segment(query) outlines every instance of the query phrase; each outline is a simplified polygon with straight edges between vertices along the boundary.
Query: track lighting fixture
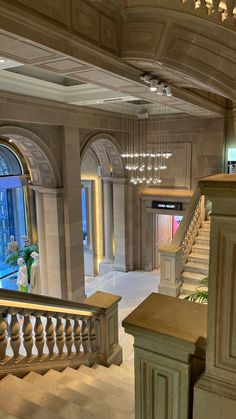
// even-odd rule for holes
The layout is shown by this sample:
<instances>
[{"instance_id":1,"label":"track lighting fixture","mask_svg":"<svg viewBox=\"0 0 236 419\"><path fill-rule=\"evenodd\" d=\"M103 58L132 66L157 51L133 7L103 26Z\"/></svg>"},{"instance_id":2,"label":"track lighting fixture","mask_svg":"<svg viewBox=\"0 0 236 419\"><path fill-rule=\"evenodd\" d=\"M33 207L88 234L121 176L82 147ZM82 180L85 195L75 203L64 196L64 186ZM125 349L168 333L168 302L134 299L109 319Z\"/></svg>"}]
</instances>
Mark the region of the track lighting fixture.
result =
<instances>
[{"instance_id":1,"label":"track lighting fixture","mask_svg":"<svg viewBox=\"0 0 236 419\"><path fill-rule=\"evenodd\" d=\"M172 96L172 90L170 86L161 81L156 77L149 74L144 74L140 76L140 78L141 80L150 85L150 90L154 92L156 91L158 95L161 95Z\"/></svg>"}]
</instances>

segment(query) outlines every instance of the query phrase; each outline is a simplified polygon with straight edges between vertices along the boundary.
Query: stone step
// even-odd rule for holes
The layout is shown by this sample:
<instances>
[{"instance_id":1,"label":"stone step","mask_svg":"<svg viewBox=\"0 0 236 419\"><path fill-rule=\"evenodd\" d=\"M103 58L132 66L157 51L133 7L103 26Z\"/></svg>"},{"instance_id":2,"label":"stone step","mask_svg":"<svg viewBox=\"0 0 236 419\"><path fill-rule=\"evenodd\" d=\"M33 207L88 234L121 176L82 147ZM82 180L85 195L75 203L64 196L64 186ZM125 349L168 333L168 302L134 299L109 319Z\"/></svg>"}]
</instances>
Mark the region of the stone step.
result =
<instances>
[{"instance_id":1,"label":"stone step","mask_svg":"<svg viewBox=\"0 0 236 419\"><path fill-rule=\"evenodd\" d=\"M125 398L128 394L131 398L134 391L133 386L129 384L125 386L124 383L119 380L116 381L116 377L107 375L107 377L102 378L95 370L91 371L96 375L90 375L88 371L92 369L85 366L83 370L81 366L78 370L67 367L62 373L63 376L68 375L73 381L79 380L83 382L92 386L99 387L99 389L109 393L113 393L115 394L118 390L120 396Z\"/></svg>"},{"instance_id":2,"label":"stone step","mask_svg":"<svg viewBox=\"0 0 236 419\"><path fill-rule=\"evenodd\" d=\"M187 262L184 266L184 272L192 272L201 273L207 276L208 276L209 269L207 265L205 264L196 263L192 262Z\"/></svg>"},{"instance_id":3,"label":"stone step","mask_svg":"<svg viewBox=\"0 0 236 419\"><path fill-rule=\"evenodd\" d=\"M11 415L15 416L19 419L60 419L61 416L52 412L47 409L40 406L36 404L30 400L27 400L18 394L14 392L14 387L8 386L1 379L0 392L1 408L6 412Z\"/></svg>"},{"instance_id":4,"label":"stone step","mask_svg":"<svg viewBox=\"0 0 236 419\"><path fill-rule=\"evenodd\" d=\"M194 244L192 247L192 252L195 253L203 253L209 255L209 252L210 248L209 244Z\"/></svg>"},{"instance_id":5,"label":"stone step","mask_svg":"<svg viewBox=\"0 0 236 419\"><path fill-rule=\"evenodd\" d=\"M199 233L198 231L198 235L208 237L209 239L210 235L210 229L200 228Z\"/></svg>"},{"instance_id":6,"label":"stone step","mask_svg":"<svg viewBox=\"0 0 236 419\"><path fill-rule=\"evenodd\" d=\"M183 284L183 285L181 289L181 295L186 296L192 294L194 291L195 293L196 287L196 285L190 284Z\"/></svg>"},{"instance_id":7,"label":"stone step","mask_svg":"<svg viewBox=\"0 0 236 419\"><path fill-rule=\"evenodd\" d=\"M99 365L96 369L83 366L82 365L79 369L79 370L90 376L95 378L97 377L101 380L103 380L110 383L115 386L119 385L132 393L133 393L134 389L134 377L131 381L129 375L127 377L127 373L125 376L120 372L116 375L112 374L109 370L111 368L107 368L100 366Z\"/></svg>"},{"instance_id":8,"label":"stone step","mask_svg":"<svg viewBox=\"0 0 236 419\"><path fill-rule=\"evenodd\" d=\"M195 253L193 252L188 255L188 262L201 263L199 264L206 265L208 268L209 264L209 255L202 253Z\"/></svg>"},{"instance_id":9,"label":"stone step","mask_svg":"<svg viewBox=\"0 0 236 419\"><path fill-rule=\"evenodd\" d=\"M9 375L0 382L0 389L2 384L18 395L24 399L29 400L38 405L49 410L56 414L58 418L65 418L76 419L80 417L87 419L96 419L96 416L75 404L67 402L59 397L49 393L44 389L16 377L12 375Z\"/></svg>"},{"instance_id":10,"label":"stone step","mask_svg":"<svg viewBox=\"0 0 236 419\"><path fill-rule=\"evenodd\" d=\"M197 286L204 278L205 280L206 275L202 274L203 273L193 272L183 272L181 276L181 280L182 280L184 284L191 284Z\"/></svg>"},{"instance_id":11,"label":"stone step","mask_svg":"<svg viewBox=\"0 0 236 419\"><path fill-rule=\"evenodd\" d=\"M89 393L84 393L81 391L75 390L58 382L57 376L53 378L48 376L41 376L34 372L32 372L22 379L37 385L39 387L45 389L50 393L55 395L59 397L66 402L70 402L79 405L80 407L84 407L88 411L95 415L97 419L134 419L134 413L130 414L121 412L113 407L108 405L104 401L97 398L92 398Z\"/></svg>"},{"instance_id":12,"label":"stone step","mask_svg":"<svg viewBox=\"0 0 236 419\"><path fill-rule=\"evenodd\" d=\"M98 365L95 367L93 367L97 370L98 370L101 375L102 373L104 377L107 377L107 373L108 375L117 377L122 381L127 383L127 382L132 385L134 384L134 373L129 373L126 371L125 371L119 367L116 367L119 369L114 371L114 365L111 365L110 368L106 368L102 366Z\"/></svg>"},{"instance_id":13,"label":"stone step","mask_svg":"<svg viewBox=\"0 0 236 419\"><path fill-rule=\"evenodd\" d=\"M210 238L209 238L205 236L197 236L195 240L195 244L200 244L209 245L210 243Z\"/></svg>"},{"instance_id":14,"label":"stone step","mask_svg":"<svg viewBox=\"0 0 236 419\"><path fill-rule=\"evenodd\" d=\"M108 392L101 390L94 379L94 384L88 384L84 382L82 377L77 380L72 380L70 376L61 374L58 372L53 370L49 370L43 377L43 381L50 381L51 383L55 383L62 384L70 389L77 391L85 396L89 396L90 400L99 400L111 408L127 415L127 416L134 413L134 406L133 401L128 397L124 401L124 398L119 395L119 391L116 390L115 392L111 391L109 393L109 397L107 397Z\"/></svg>"},{"instance_id":15,"label":"stone step","mask_svg":"<svg viewBox=\"0 0 236 419\"><path fill-rule=\"evenodd\" d=\"M5 412L1 409L0 410L0 418L3 419L17 419L17 416L14 416L9 414Z\"/></svg>"},{"instance_id":16,"label":"stone step","mask_svg":"<svg viewBox=\"0 0 236 419\"><path fill-rule=\"evenodd\" d=\"M210 229L211 224L210 221L204 221L202 224L202 228L206 229Z\"/></svg>"}]
</instances>

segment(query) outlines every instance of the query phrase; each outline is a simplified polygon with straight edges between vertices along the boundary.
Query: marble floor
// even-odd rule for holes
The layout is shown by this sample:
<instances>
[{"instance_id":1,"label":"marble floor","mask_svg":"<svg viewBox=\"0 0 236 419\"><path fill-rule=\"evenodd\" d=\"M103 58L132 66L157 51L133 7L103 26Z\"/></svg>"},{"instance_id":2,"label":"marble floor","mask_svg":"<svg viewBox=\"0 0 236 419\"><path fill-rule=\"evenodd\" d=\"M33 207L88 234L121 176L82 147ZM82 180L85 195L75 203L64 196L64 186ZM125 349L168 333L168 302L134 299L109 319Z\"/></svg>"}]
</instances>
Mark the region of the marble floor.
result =
<instances>
[{"instance_id":1,"label":"marble floor","mask_svg":"<svg viewBox=\"0 0 236 419\"><path fill-rule=\"evenodd\" d=\"M89 296L98 290L122 296L122 300L119 304L119 341L123 349L123 361L129 363L133 363L133 337L125 333L121 324L124 318L136 308L150 293L158 291L159 277L159 271L156 270L151 272L143 272L137 271L125 273L121 272L110 272L100 277L90 278L87 277L85 283L85 288L87 296Z\"/></svg>"}]
</instances>

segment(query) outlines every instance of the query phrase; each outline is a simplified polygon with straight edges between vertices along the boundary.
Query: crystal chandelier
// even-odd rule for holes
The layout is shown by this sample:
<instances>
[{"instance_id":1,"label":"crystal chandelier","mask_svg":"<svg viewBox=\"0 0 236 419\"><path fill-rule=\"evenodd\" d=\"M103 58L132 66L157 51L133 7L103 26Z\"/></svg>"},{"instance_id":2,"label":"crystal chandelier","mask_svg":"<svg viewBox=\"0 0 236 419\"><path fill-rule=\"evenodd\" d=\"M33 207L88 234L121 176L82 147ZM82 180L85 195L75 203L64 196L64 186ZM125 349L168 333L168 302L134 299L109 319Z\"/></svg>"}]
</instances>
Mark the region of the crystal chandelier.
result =
<instances>
[{"instance_id":1,"label":"crystal chandelier","mask_svg":"<svg viewBox=\"0 0 236 419\"><path fill-rule=\"evenodd\" d=\"M168 108L161 106L160 111L161 115L158 122L158 127L159 129L157 141L153 144L148 143L148 137L150 137L151 132L151 118L149 119L147 111L143 111L137 115L133 115L126 117L123 129L126 130L126 139L124 133L123 140L123 149L121 156L125 161L125 168L128 172L131 184L137 185L144 183L147 185L157 185L162 183L161 175L162 171L166 170L168 161L172 155L166 136L167 124L166 113Z\"/></svg>"}]
</instances>

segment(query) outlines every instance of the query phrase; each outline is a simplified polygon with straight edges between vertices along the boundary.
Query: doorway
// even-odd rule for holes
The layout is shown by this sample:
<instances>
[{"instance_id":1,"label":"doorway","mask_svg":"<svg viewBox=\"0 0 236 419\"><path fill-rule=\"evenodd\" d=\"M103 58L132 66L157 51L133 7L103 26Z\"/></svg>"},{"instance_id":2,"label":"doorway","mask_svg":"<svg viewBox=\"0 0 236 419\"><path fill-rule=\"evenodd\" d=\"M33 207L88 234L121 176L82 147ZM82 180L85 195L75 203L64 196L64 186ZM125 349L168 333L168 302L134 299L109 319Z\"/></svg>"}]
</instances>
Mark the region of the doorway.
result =
<instances>
[{"instance_id":1,"label":"doorway","mask_svg":"<svg viewBox=\"0 0 236 419\"><path fill-rule=\"evenodd\" d=\"M160 214L156 214L155 217L155 244L154 251L155 269L158 269L160 266L160 257L159 248L162 246L170 244L170 243L176 232L183 217L182 215L172 215Z\"/></svg>"}]
</instances>

